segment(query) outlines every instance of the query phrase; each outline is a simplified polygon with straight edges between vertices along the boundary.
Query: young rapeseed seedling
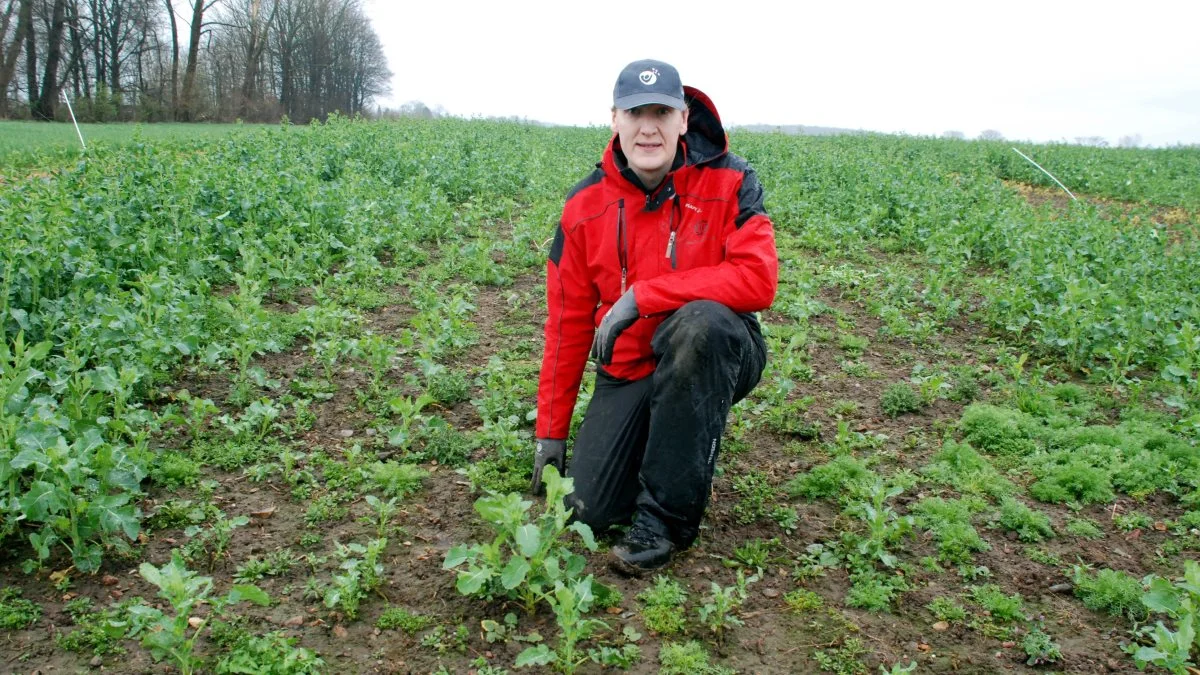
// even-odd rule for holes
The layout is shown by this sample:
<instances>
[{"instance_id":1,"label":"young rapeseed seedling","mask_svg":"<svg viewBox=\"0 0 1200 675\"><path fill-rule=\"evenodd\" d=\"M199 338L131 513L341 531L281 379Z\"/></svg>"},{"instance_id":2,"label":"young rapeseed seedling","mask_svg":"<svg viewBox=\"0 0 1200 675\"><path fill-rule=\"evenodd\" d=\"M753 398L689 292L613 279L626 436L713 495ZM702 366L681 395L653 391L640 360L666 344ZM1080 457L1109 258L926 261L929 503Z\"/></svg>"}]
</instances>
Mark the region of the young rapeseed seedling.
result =
<instances>
[{"instance_id":1,"label":"young rapeseed seedling","mask_svg":"<svg viewBox=\"0 0 1200 675\"><path fill-rule=\"evenodd\" d=\"M519 493L503 495L491 493L475 501L475 510L496 531L493 540L485 543L455 545L447 553L442 569L457 569L456 589L464 595L490 598L502 596L521 600L527 612L532 612L538 603L561 582L569 584L582 573L586 560L568 548L565 539L569 532L575 532L589 551L598 548L590 528L579 520L568 524L571 511L563 504L564 497L574 490L572 478L562 478L553 466L543 474L546 485L545 510L530 519L531 501L523 499Z\"/></svg>"}]
</instances>

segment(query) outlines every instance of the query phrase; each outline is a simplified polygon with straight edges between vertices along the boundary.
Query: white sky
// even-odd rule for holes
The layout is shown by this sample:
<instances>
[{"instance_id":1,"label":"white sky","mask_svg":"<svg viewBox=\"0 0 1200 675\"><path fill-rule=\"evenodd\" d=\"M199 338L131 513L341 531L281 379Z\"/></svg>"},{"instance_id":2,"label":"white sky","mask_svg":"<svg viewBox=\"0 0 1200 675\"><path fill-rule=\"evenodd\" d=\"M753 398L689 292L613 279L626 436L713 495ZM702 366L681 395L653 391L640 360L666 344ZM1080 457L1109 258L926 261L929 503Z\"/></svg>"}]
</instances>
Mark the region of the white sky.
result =
<instances>
[{"instance_id":1,"label":"white sky","mask_svg":"<svg viewBox=\"0 0 1200 675\"><path fill-rule=\"evenodd\" d=\"M377 102L391 108L415 99L458 116L515 116L558 124L608 125L613 83L625 63L646 57L675 64L685 82L711 96L726 125L765 123L840 127L926 135L957 129L970 138L989 128L1008 138L1051 142L1099 135L1115 145L1121 136L1140 134L1143 145L1200 144L1200 0L1069 0L844 2L682 1L604 2L469 0L364 0L393 72L392 95Z\"/></svg>"}]
</instances>

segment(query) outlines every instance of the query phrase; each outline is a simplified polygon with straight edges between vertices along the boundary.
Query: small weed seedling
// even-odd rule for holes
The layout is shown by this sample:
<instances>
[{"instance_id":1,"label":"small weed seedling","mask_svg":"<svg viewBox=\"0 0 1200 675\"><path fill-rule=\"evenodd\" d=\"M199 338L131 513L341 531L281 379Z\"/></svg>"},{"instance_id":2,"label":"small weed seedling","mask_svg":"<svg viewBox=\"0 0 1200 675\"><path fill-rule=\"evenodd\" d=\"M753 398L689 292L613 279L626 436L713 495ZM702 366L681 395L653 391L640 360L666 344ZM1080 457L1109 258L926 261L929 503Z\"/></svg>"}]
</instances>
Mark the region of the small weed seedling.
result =
<instances>
[{"instance_id":1,"label":"small weed seedling","mask_svg":"<svg viewBox=\"0 0 1200 675\"><path fill-rule=\"evenodd\" d=\"M27 628L37 622L41 615L41 607L32 601L22 598L20 590L15 588L5 588L0 591L0 629L11 630L18 630Z\"/></svg>"},{"instance_id":2,"label":"small weed seedling","mask_svg":"<svg viewBox=\"0 0 1200 675\"><path fill-rule=\"evenodd\" d=\"M1022 642L1022 647L1027 657L1026 664L1031 666L1051 664L1056 662L1062 658L1060 645L1053 640L1051 636L1046 633L1039 627L1035 627L1027 633Z\"/></svg>"},{"instance_id":3,"label":"small weed seedling","mask_svg":"<svg viewBox=\"0 0 1200 675\"><path fill-rule=\"evenodd\" d=\"M666 576L660 575L655 578L654 585L638 594L637 599L643 603L642 618L646 629L661 635L674 635L682 633L686 626L686 619L684 610L688 597L685 588L676 581Z\"/></svg>"},{"instance_id":4,"label":"small weed seedling","mask_svg":"<svg viewBox=\"0 0 1200 675\"><path fill-rule=\"evenodd\" d=\"M736 611L748 597L747 586L758 581L759 577L755 575L748 578L739 569L735 584L724 588L715 582L711 582L711 593L704 598L704 604L698 608L700 622L712 632L719 647L724 647L727 630L745 624L737 615Z\"/></svg>"}]
</instances>

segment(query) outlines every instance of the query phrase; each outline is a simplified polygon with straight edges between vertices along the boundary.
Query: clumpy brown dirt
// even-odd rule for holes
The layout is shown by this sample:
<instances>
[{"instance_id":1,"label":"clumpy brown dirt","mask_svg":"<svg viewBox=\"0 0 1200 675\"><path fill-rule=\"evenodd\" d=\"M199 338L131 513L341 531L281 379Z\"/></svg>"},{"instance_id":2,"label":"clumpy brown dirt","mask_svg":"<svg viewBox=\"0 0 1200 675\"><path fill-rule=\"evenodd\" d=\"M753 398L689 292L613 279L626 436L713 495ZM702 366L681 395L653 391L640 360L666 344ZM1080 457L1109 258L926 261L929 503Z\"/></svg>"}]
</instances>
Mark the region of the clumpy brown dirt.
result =
<instances>
[{"instance_id":1,"label":"clumpy brown dirt","mask_svg":"<svg viewBox=\"0 0 1200 675\"><path fill-rule=\"evenodd\" d=\"M961 416L963 405L941 401L921 412L890 418L880 408L881 393L892 383L907 381L914 363L953 353L958 363L982 365L991 361L982 329L963 319L928 346L880 336L880 320L828 288L818 298L871 343L859 358L873 376L855 378L841 369L846 356L834 340L812 342L807 349L815 379L798 383L790 398L813 397L805 419L821 424L823 438L803 442L752 423L741 440L748 449L724 457L699 542L677 558L668 571L690 591L693 627L686 637L706 641L715 661L744 673L817 673L816 651L838 649L849 637L863 640L865 673L916 660L919 672L960 673L1031 672L1017 637L1005 642L959 623L939 631L926 605L937 597L958 598L970 613L979 611L961 599L966 583L951 569L936 574L914 563L936 553L934 542L922 535L906 540L898 552L916 570L891 612L874 613L845 607L850 582L843 568L803 582L792 579L792 562L811 544L837 541L848 522L830 502L787 501L780 486L830 457L823 447L840 420L829 411L837 400L859 404L847 418L853 430L887 435L882 449L888 471L919 469L940 446L942 434ZM282 631L322 656L330 673L471 673L476 659L509 669L524 645L516 642L486 643L479 622L518 612L522 634L534 630L551 639L559 633L547 608L527 617L515 605L465 598L454 590L454 574L441 568L450 546L490 537L471 505L478 496L459 472L430 463L422 491L403 500L384 557L385 580L377 595L364 600L358 619L343 616L303 592L310 574L327 581L337 570L334 542L363 542L376 535L372 525L359 521L371 511L361 498L348 504L347 516L314 528L306 525L305 512L322 491L298 501L277 475L259 484L245 475L207 469L204 476L218 482L213 502L229 516L250 515L250 524L236 531L228 554L209 571L219 593L228 588L239 563L284 548L314 557L284 575L257 582L272 598L271 607L238 607L252 633ZM30 629L0 633L0 663L6 672L167 673L173 668L153 661L135 641L124 641L125 654L96 657L59 648L54 639L74 629L64 607L71 598L90 597L98 608L136 595L165 608L136 570L141 561L161 565L188 539L181 527L146 533L131 557L108 556L96 575L72 575L68 589L55 589L47 573L68 568L69 561L56 557L45 571L25 576L18 570L28 551L22 546L9 547L0 561L0 585L16 587L42 607L42 616ZM976 525L992 549L976 556L974 564L988 567L990 577L973 583L998 583L1006 593L1021 592L1027 610L1062 647L1063 659L1052 668L1067 673L1136 672L1121 648L1129 624L1087 609L1069 593L1051 589L1066 581L1063 569L1030 561L1025 545L982 523ZM1038 505L1061 534L1069 517L1088 517L1100 523L1107 537L1095 542L1062 535L1038 546L1065 562L1125 570L1137 576L1159 570L1157 552L1169 535L1153 529L1123 534L1112 524L1113 515L1135 509L1162 520L1176 508L1165 500L1136 503L1124 498L1113 505L1088 507L1077 513L1063 507ZM506 288L485 288L473 299L479 340L455 365L474 375L494 356L523 339L536 342L531 359L540 358L542 307L540 275L530 274ZM370 378L360 369L340 368L332 397L312 404L317 423L289 441L300 450L342 458L355 446L383 452L373 416L360 405L357 391L366 390ZM695 608L712 583L733 584L736 572L725 564L737 547L755 539L779 541L740 613L745 625L735 629L720 651L694 622ZM646 634L640 643L644 657L628 672L657 673L659 648L668 638L647 633L636 597L651 581L622 578L607 569L603 547L589 556L588 571L623 594L620 606L602 616L617 635L627 624ZM777 488L775 502L796 507L800 525L788 534L766 517L745 525L733 514L740 497L732 483L749 469L763 472ZM413 635L374 627L387 607L403 607L451 630L461 623L471 632L464 652L436 650L420 642L429 629ZM256 361L287 391L303 368L314 368L301 340L286 351ZM224 372L190 372L176 385L228 408L229 381ZM395 335L412 314L398 293L396 302L367 314L368 329ZM530 339L501 334L514 297L525 299L524 319L538 328ZM804 614L792 613L783 595L802 586L819 594L827 607ZM463 433L476 431L482 421L468 402L437 412ZM140 507L148 514L168 499L198 499L196 488L167 491L153 486ZM920 497L954 492L923 484L897 502L900 509ZM843 332L829 311L812 318L811 325L835 336ZM403 375L413 373L404 366L390 374L391 384L412 395ZM307 550L299 543L306 532L320 535L319 544ZM216 646L202 639L198 651L215 656ZM767 325L788 321L766 311ZM288 304L311 302L303 293ZM600 672L589 663L580 672Z\"/></svg>"}]
</instances>

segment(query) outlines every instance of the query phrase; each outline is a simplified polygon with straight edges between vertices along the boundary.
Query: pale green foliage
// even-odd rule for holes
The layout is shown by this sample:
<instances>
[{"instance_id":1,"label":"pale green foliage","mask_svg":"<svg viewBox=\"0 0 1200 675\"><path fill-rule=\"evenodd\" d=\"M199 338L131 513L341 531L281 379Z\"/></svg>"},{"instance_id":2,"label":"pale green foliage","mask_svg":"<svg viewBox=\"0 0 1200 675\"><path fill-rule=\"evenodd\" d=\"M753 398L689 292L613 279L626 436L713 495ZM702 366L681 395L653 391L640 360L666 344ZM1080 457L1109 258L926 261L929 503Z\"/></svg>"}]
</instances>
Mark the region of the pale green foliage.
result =
<instances>
[{"instance_id":1,"label":"pale green foliage","mask_svg":"<svg viewBox=\"0 0 1200 675\"><path fill-rule=\"evenodd\" d=\"M261 605L269 605L269 599L265 593L253 585L236 585L224 596L212 596L213 583L211 578L198 576L196 572L187 569L178 551L173 551L171 561L160 568L143 562L138 571L145 580L159 589L158 595L169 603L172 614L144 605L130 608L129 630L131 634L140 634L142 644L148 648L155 660L171 659L184 675L190 675L200 666L201 660L194 653L195 644L212 617L221 617L229 607L245 600ZM197 608L203 605L209 605L209 613L196 626L189 623Z\"/></svg>"},{"instance_id":2,"label":"pale green foliage","mask_svg":"<svg viewBox=\"0 0 1200 675\"><path fill-rule=\"evenodd\" d=\"M541 513L531 517L532 502L515 493L500 495L493 492L475 501L475 510L494 531L496 535L491 542L454 546L448 551L443 566L444 570L457 569L456 588L461 594L488 598L507 597L522 600L527 611L533 611L538 601L559 582L569 583L580 575L586 559L567 548L565 537L573 531L590 551L598 548L589 526L579 521L568 523L570 513L562 499L573 491L573 479L561 477L552 465L543 472L546 489L545 508Z\"/></svg>"}]
</instances>

